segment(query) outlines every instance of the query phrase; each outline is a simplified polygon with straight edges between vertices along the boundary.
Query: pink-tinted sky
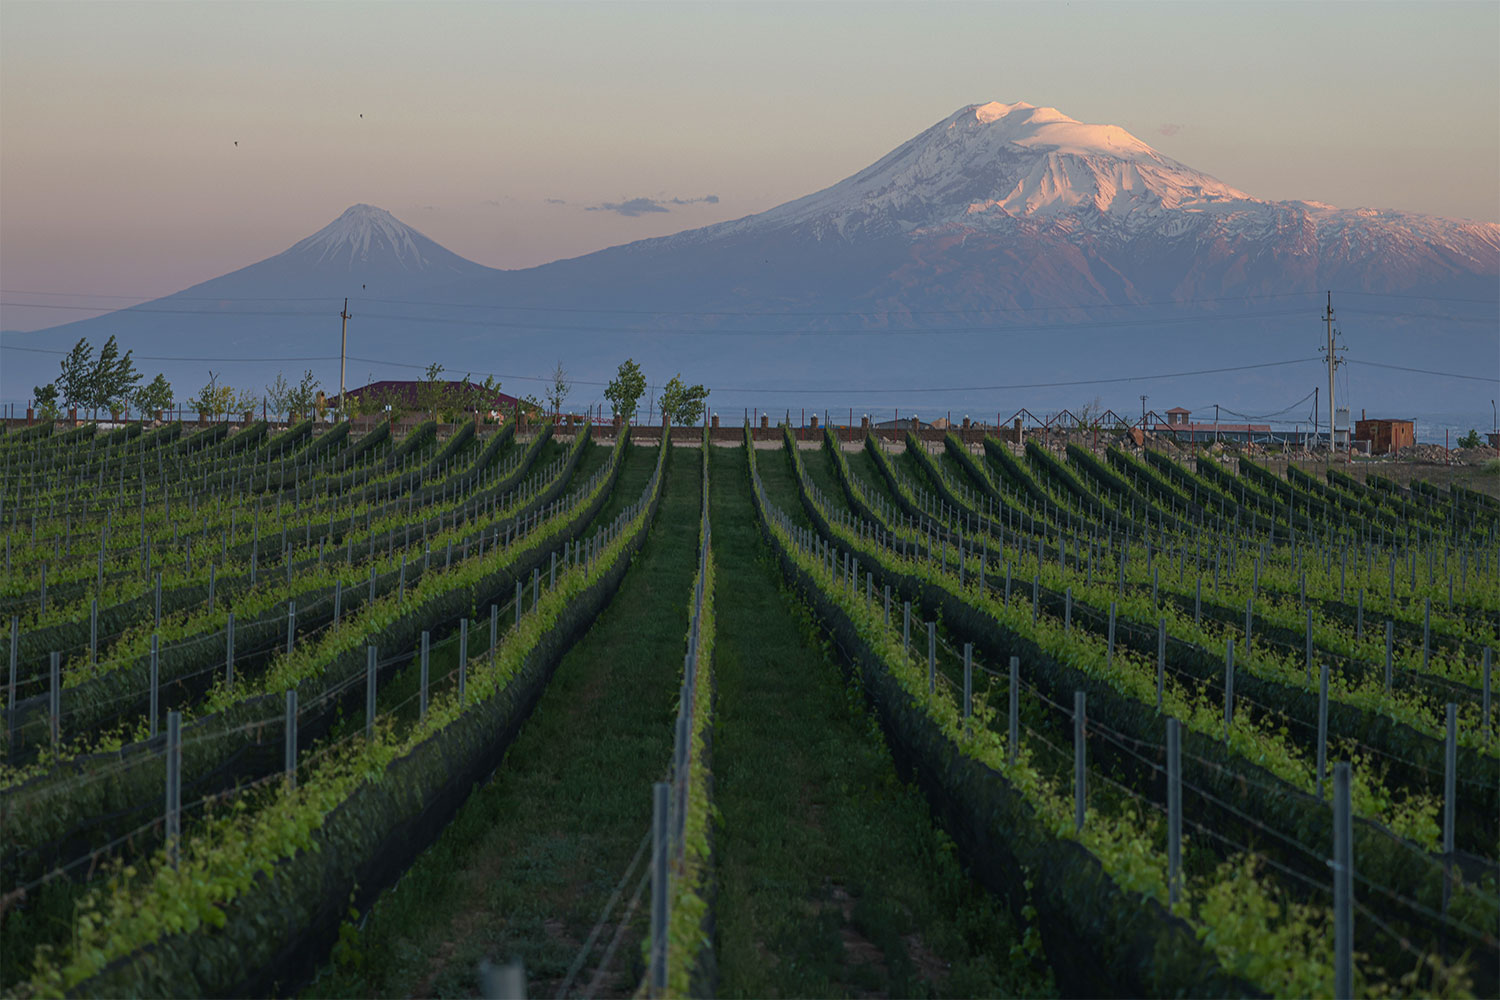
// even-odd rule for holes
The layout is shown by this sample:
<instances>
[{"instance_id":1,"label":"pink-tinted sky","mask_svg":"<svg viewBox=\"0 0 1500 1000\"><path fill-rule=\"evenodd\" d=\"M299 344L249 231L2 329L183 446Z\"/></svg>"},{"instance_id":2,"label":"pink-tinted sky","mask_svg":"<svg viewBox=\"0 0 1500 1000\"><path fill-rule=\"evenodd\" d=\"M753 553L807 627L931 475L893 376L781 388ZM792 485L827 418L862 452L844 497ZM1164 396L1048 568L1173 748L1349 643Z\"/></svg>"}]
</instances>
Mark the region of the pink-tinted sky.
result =
<instances>
[{"instance_id":1,"label":"pink-tinted sky","mask_svg":"<svg viewBox=\"0 0 1500 1000\"><path fill-rule=\"evenodd\" d=\"M495 267L520 267L756 212L838 181L964 104L993 100L1051 105L1080 120L1119 124L1165 153L1260 197L1413 210L1500 222L1500 4L717 4L31 3L0 4L0 273L8 300L18 291L154 298L281 251L358 201L380 205L460 254ZM3 307L0 326L26 330L87 315ZM123 304L123 300L65 298L52 301Z\"/></svg>"}]
</instances>

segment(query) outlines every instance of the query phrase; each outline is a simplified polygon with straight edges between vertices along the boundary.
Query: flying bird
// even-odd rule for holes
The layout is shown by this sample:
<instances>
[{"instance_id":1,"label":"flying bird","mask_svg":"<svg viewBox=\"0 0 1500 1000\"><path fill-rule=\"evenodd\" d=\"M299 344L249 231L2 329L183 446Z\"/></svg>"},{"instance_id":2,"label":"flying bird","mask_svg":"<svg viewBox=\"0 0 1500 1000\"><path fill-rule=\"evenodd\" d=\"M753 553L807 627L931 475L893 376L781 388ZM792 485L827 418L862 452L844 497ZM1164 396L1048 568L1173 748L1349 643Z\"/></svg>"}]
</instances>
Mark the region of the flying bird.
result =
<instances>
[{"instance_id":1,"label":"flying bird","mask_svg":"<svg viewBox=\"0 0 1500 1000\"><path fill-rule=\"evenodd\" d=\"M234 145L237 147L238 146L238 142L236 141L234 141Z\"/></svg>"}]
</instances>

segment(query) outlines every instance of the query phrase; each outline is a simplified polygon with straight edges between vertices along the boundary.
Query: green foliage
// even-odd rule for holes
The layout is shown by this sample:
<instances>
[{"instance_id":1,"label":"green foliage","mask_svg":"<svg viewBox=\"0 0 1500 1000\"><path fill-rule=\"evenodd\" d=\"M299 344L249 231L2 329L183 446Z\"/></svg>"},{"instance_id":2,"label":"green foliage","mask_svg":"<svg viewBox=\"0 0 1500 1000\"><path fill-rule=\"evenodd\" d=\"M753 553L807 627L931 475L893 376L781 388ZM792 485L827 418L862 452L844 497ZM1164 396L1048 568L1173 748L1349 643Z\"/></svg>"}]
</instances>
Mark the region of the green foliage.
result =
<instances>
[{"instance_id":1,"label":"green foliage","mask_svg":"<svg viewBox=\"0 0 1500 1000\"><path fill-rule=\"evenodd\" d=\"M563 404L573 388L567 381L567 373L560 360L552 375L552 381L545 391L550 414L560 415Z\"/></svg>"},{"instance_id":2,"label":"green foliage","mask_svg":"<svg viewBox=\"0 0 1500 1000\"><path fill-rule=\"evenodd\" d=\"M637 411L639 402L646 389L646 379L639 365L630 358L619 365L616 377L608 385L604 394L611 404L614 415L625 421L629 421Z\"/></svg>"},{"instance_id":3,"label":"green foliage","mask_svg":"<svg viewBox=\"0 0 1500 1000\"><path fill-rule=\"evenodd\" d=\"M278 373L272 383L266 386L266 396L271 414L279 418L286 414L288 407L288 398L292 388L282 373Z\"/></svg>"},{"instance_id":4,"label":"green foliage","mask_svg":"<svg viewBox=\"0 0 1500 1000\"><path fill-rule=\"evenodd\" d=\"M306 370L298 384L289 388L286 392L284 403L289 419L313 417L320 383L311 370Z\"/></svg>"},{"instance_id":5,"label":"green foliage","mask_svg":"<svg viewBox=\"0 0 1500 1000\"><path fill-rule=\"evenodd\" d=\"M37 419L45 421L52 421L58 419L60 412L57 403L59 392L56 383L49 383L42 386L34 387L33 392Z\"/></svg>"},{"instance_id":6,"label":"green foliage","mask_svg":"<svg viewBox=\"0 0 1500 1000\"><path fill-rule=\"evenodd\" d=\"M1476 430L1472 428L1464 436L1458 439L1457 446L1464 449L1475 448L1483 447L1483 442L1480 436Z\"/></svg>"},{"instance_id":7,"label":"green foliage","mask_svg":"<svg viewBox=\"0 0 1500 1000\"><path fill-rule=\"evenodd\" d=\"M448 403L448 388L445 381L441 379L445 367L438 363L432 363L427 367L422 380L418 383L416 395L416 408L418 412L430 414L435 420Z\"/></svg>"},{"instance_id":8,"label":"green foliage","mask_svg":"<svg viewBox=\"0 0 1500 1000\"><path fill-rule=\"evenodd\" d=\"M80 338L61 362L61 372L56 383L63 401L68 407L87 406L93 395L92 380L95 367L93 359L93 349L86 338Z\"/></svg>"},{"instance_id":9,"label":"green foliage","mask_svg":"<svg viewBox=\"0 0 1500 1000\"><path fill-rule=\"evenodd\" d=\"M216 373L209 371L209 380L188 404L209 419L217 419L231 412L235 407L237 397L234 389L226 385L219 385Z\"/></svg>"},{"instance_id":10,"label":"green foliage","mask_svg":"<svg viewBox=\"0 0 1500 1000\"><path fill-rule=\"evenodd\" d=\"M138 389L141 381L141 376L134 366L130 350L121 355L114 336L110 336L103 346L88 378L87 398L83 401L85 405L98 408L107 408L113 411L122 409Z\"/></svg>"},{"instance_id":11,"label":"green foliage","mask_svg":"<svg viewBox=\"0 0 1500 1000\"><path fill-rule=\"evenodd\" d=\"M699 383L688 387L682 380L679 372L667 383L657 403L663 415L671 423L684 426L691 426L699 422L703 415L706 399L710 391Z\"/></svg>"},{"instance_id":12,"label":"green foliage","mask_svg":"<svg viewBox=\"0 0 1500 1000\"><path fill-rule=\"evenodd\" d=\"M144 416L169 409L174 406L174 397L172 387L163 374L159 372L151 381L137 390L132 400Z\"/></svg>"}]
</instances>

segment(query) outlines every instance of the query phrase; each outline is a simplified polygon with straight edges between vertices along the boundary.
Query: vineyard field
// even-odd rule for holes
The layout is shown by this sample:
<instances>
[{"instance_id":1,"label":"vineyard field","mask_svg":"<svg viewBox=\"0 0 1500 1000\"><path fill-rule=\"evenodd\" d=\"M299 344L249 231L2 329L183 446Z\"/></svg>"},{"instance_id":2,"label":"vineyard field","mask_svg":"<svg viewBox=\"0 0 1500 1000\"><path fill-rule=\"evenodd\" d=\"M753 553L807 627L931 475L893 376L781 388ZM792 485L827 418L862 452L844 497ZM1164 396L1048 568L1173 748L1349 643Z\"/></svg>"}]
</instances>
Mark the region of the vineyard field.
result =
<instances>
[{"instance_id":1,"label":"vineyard field","mask_svg":"<svg viewBox=\"0 0 1500 1000\"><path fill-rule=\"evenodd\" d=\"M8 653L0 760L0 996L406 995L689 996L1494 996L1500 993L1500 728L1492 666L1500 638L1500 500L1456 481L1386 478L1116 445L1050 447L977 435L859 437L850 429L613 428L561 420L528 426L291 424L80 428L0 434L0 527L7 537L1 598Z\"/></svg>"}]
</instances>

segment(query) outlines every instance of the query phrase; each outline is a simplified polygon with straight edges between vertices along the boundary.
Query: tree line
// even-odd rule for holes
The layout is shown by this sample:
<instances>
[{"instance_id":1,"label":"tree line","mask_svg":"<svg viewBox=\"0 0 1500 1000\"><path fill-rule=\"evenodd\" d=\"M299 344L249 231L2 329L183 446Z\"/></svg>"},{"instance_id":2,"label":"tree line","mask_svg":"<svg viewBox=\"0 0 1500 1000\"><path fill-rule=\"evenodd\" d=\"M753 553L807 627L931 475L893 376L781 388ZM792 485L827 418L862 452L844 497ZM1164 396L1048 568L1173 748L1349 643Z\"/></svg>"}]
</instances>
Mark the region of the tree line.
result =
<instances>
[{"instance_id":1,"label":"tree line","mask_svg":"<svg viewBox=\"0 0 1500 1000\"><path fill-rule=\"evenodd\" d=\"M86 337L79 340L63 359L56 380L33 388L34 405L40 420L58 420L64 407L118 413L133 407L145 416L172 409L177 405L173 387L161 372L148 382L133 364L132 351L121 353L114 335L96 353ZM410 412L428 413L451 423L466 414L490 411L501 384L492 375L477 383L467 375L455 382L442 379L445 368L436 363L429 365L414 394L390 385L361 393L349 393L342 402L345 417L384 413L396 420ZM260 399L277 418L322 418L329 407L324 401L320 382L310 369L294 384L279 373L262 394L220 383L218 375L210 369L208 382L182 405L211 418L252 410ZM694 425L702 419L710 390L699 384L687 385L678 373L667 382L655 403L663 417L678 425ZM628 421L635 417L647 388L646 376L634 359L625 359L603 393L616 417ZM521 409L533 417L548 414L559 415L573 388L563 364L559 361L541 400L529 395L518 399Z\"/></svg>"}]
</instances>

